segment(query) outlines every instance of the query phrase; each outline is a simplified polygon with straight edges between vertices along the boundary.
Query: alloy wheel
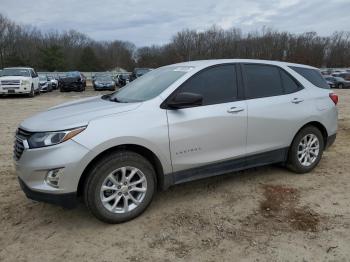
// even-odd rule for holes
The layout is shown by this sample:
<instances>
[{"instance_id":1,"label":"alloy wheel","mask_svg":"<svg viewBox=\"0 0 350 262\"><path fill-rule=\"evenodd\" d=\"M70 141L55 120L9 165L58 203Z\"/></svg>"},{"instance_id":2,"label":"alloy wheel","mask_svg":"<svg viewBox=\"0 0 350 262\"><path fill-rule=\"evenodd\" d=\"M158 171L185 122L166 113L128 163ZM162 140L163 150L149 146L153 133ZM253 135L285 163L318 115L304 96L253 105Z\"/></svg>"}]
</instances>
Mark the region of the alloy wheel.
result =
<instances>
[{"instance_id":1,"label":"alloy wheel","mask_svg":"<svg viewBox=\"0 0 350 262\"><path fill-rule=\"evenodd\" d=\"M100 199L104 207L109 211L113 213L126 213L131 211L137 207L142 202L145 197L147 189L147 180L145 175L137 168L129 166L125 166L117 169L111 172L104 180L100 189Z\"/></svg>"},{"instance_id":2,"label":"alloy wheel","mask_svg":"<svg viewBox=\"0 0 350 262\"><path fill-rule=\"evenodd\" d=\"M313 134L306 134L301 140L298 146L297 156L299 161L301 165L307 167L313 164L316 160L319 154L320 150L320 145L319 140L317 136Z\"/></svg>"}]
</instances>

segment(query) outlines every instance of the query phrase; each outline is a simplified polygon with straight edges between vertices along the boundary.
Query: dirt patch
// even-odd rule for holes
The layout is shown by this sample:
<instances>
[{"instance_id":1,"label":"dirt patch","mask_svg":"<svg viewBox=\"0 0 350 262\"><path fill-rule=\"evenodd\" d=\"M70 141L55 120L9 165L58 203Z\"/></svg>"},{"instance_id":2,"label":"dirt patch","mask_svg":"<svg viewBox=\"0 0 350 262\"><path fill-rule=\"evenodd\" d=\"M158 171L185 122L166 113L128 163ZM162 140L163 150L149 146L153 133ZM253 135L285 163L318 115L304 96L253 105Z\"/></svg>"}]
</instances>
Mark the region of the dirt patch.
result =
<instances>
[{"instance_id":1,"label":"dirt patch","mask_svg":"<svg viewBox=\"0 0 350 262\"><path fill-rule=\"evenodd\" d=\"M313 211L309 209L304 207L304 208L297 209L293 209L289 212L288 219L293 228L297 230L304 231L308 231L317 232L320 221L320 215Z\"/></svg>"},{"instance_id":2,"label":"dirt patch","mask_svg":"<svg viewBox=\"0 0 350 262\"><path fill-rule=\"evenodd\" d=\"M261 201L260 207L261 211L265 216L278 215L287 211L291 205L295 205L299 197L297 189L291 188L286 187L278 185L264 185L264 194L265 200Z\"/></svg>"},{"instance_id":3,"label":"dirt patch","mask_svg":"<svg viewBox=\"0 0 350 262\"><path fill-rule=\"evenodd\" d=\"M287 223L293 229L302 231L306 231L317 232L321 221L321 216L310 208L306 206L298 207L299 202L300 194L298 190L294 188L287 187L280 185L266 185L262 188L264 189L264 194L265 199L261 201L260 206L260 210L261 214L264 218L268 218L270 222L279 224L283 223Z\"/></svg>"}]
</instances>

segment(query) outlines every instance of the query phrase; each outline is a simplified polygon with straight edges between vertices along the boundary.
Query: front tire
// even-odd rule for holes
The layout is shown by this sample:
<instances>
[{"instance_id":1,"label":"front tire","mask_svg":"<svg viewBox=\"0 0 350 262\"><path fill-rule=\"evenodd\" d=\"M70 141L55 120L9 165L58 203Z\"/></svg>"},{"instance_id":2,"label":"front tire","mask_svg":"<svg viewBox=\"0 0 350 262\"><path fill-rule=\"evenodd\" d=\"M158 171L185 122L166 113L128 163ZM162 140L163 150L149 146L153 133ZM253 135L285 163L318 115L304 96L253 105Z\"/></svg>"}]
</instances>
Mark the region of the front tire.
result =
<instances>
[{"instance_id":1,"label":"front tire","mask_svg":"<svg viewBox=\"0 0 350 262\"><path fill-rule=\"evenodd\" d=\"M339 84L338 85L338 89L343 89L344 87L345 86L341 83Z\"/></svg>"},{"instance_id":2,"label":"front tire","mask_svg":"<svg viewBox=\"0 0 350 262\"><path fill-rule=\"evenodd\" d=\"M296 135L293 141L289 151L287 163L287 167L292 171L301 174L309 172L316 167L320 160L322 156L324 147L324 142L322 134L319 129L313 126L306 126Z\"/></svg>"},{"instance_id":3,"label":"front tire","mask_svg":"<svg viewBox=\"0 0 350 262\"><path fill-rule=\"evenodd\" d=\"M30 93L27 95L32 98L33 97L35 96L35 92L33 84L32 84Z\"/></svg>"},{"instance_id":4,"label":"front tire","mask_svg":"<svg viewBox=\"0 0 350 262\"><path fill-rule=\"evenodd\" d=\"M109 223L121 223L132 219L140 215L147 208L151 201L155 192L155 172L153 167L145 158L138 154L130 151L121 151L110 154L95 164L91 169L84 187L84 197L85 203L93 215L102 221Z\"/></svg>"}]
</instances>

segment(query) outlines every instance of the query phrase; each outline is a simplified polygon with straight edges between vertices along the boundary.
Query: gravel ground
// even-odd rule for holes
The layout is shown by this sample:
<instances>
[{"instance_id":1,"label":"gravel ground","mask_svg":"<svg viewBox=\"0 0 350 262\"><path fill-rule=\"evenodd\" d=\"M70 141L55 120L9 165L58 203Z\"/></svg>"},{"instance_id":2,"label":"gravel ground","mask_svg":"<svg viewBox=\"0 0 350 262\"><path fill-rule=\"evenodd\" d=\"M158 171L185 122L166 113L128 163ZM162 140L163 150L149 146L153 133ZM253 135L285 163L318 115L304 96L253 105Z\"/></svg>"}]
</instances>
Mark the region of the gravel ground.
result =
<instances>
[{"instance_id":1,"label":"gravel ground","mask_svg":"<svg viewBox=\"0 0 350 262\"><path fill-rule=\"evenodd\" d=\"M297 175L277 166L269 166L189 183L173 187L167 191L158 193L153 202L144 214L132 221L118 225L109 225L101 223L92 216L82 204L74 210L66 210L56 206L31 201L26 198L18 185L12 160L12 151L14 131L20 122L27 117L54 105L71 100L99 94L88 89L85 93L60 93L56 91L33 98L18 97L0 98L0 261L255 261L349 261L350 249L350 90L335 90L340 95L339 110L339 129L336 143L325 153L318 167L311 173L304 175Z\"/></svg>"}]
</instances>

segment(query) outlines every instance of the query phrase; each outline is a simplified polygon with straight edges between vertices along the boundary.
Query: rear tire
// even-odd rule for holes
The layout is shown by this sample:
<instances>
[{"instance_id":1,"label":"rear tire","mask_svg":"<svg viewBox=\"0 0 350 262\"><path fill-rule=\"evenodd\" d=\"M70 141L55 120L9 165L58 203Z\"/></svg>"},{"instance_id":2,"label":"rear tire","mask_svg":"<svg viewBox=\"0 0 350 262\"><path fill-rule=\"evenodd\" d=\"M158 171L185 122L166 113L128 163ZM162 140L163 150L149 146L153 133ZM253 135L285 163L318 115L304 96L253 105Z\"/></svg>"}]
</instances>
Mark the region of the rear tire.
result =
<instances>
[{"instance_id":1,"label":"rear tire","mask_svg":"<svg viewBox=\"0 0 350 262\"><path fill-rule=\"evenodd\" d=\"M88 208L94 216L104 222L111 223L121 223L132 219L140 215L147 208L151 201L155 192L155 172L153 167L145 158L138 154L130 151L120 151L111 154L102 159L91 168L84 187L84 200Z\"/></svg>"},{"instance_id":2,"label":"rear tire","mask_svg":"<svg viewBox=\"0 0 350 262\"><path fill-rule=\"evenodd\" d=\"M320 160L321 159L324 147L324 142L322 134L319 129L313 126L307 126L300 131L295 137L289 150L288 158L287 163L287 168L296 173L302 174L309 172L316 167Z\"/></svg>"}]
</instances>

